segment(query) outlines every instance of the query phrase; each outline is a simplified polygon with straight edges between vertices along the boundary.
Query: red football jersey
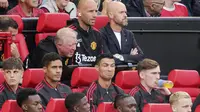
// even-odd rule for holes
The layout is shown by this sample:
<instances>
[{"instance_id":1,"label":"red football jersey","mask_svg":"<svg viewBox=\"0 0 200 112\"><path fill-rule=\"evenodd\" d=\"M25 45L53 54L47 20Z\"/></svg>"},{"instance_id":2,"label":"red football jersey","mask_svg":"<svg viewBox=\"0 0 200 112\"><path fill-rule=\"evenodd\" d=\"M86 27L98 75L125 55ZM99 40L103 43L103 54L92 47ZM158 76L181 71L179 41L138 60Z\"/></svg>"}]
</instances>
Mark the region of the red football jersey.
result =
<instances>
[{"instance_id":1,"label":"red football jersey","mask_svg":"<svg viewBox=\"0 0 200 112\"><path fill-rule=\"evenodd\" d=\"M185 5L184 5L180 3L174 3L174 8L170 8L164 7L163 8L161 12L161 17L185 17L189 16L188 11Z\"/></svg>"}]
</instances>

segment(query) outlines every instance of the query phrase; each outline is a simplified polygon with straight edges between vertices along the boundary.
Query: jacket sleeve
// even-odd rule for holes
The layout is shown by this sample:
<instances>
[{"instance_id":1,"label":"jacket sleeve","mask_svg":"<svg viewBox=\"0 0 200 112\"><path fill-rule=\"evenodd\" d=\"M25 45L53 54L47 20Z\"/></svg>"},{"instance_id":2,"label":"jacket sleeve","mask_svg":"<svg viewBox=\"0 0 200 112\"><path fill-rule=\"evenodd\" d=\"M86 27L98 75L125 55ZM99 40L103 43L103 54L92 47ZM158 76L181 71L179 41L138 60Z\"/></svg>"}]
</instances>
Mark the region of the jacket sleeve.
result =
<instances>
[{"instance_id":1,"label":"jacket sleeve","mask_svg":"<svg viewBox=\"0 0 200 112\"><path fill-rule=\"evenodd\" d=\"M90 108L91 112L97 112L97 105L94 103L97 99L95 94L94 93L91 95L88 94L88 89L87 89L82 92L85 94L88 99L88 103L90 104Z\"/></svg>"},{"instance_id":2,"label":"jacket sleeve","mask_svg":"<svg viewBox=\"0 0 200 112\"><path fill-rule=\"evenodd\" d=\"M100 30L100 32L102 39L103 53L111 54L110 53L112 52L109 51L106 41L107 43L107 38L104 33Z\"/></svg>"},{"instance_id":3,"label":"jacket sleeve","mask_svg":"<svg viewBox=\"0 0 200 112\"><path fill-rule=\"evenodd\" d=\"M127 9L127 13L128 17L146 17L146 15L143 8L142 0L128 0L126 4Z\"/></svg>"},{"instance_id":4,"label":"jacket sleeve","mask_svg":"<svg viewBox=\"0 0 200 112\"><path fill-rule=\"evenodd\" d=\"M143 52L137 43L133 33L132 34L130 31L129 36L132 37L132 42L133 44L132 49L133 49L137 48L138 52L138 54L136 55L124 54L120 54L124 57L124 61L128 63L130 62L131 63L137 63L143 59L144 57L144 53Z\"/></svg>"},{"instance_id":5,"label":"jacket sleeve","mask_svg":"<svg viewBox=\"0 0 200 112\"><path fill-rule=\"evenodd\" d=\"M1 110L4 102L6 101L2 94L0 94L0 110Z\"/></svg>"},{"instance_id":6,"label":"jacket sleeve","mask_svg":"<svg viewBox=\"0 0 200 112\"><path fill-rule=\"evenodd\" d=\"M195 112L195 108L196 109L199 104L200 106L200 93L195 100L192 106L192 112Z\"/></svg>"}]
</instances>

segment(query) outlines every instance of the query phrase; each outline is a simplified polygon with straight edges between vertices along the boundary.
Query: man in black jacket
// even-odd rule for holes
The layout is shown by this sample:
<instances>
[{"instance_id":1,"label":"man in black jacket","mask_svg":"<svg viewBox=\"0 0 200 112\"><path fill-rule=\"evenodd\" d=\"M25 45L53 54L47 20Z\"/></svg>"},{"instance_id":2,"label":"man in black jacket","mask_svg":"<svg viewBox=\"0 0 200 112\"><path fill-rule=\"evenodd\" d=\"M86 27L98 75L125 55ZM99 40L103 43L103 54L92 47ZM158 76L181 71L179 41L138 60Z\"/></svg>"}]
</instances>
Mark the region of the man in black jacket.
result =
<instances>
[{"instance_id":1,"label":"man in black jacket","mask_svg":"<svg viewBox=\"0 0 200 112\"><path fill-rule=\"evenodd\" d=\"M103 46L101 34L95 29L92 27L95 23L96 18L97 14L97 3L93 0L80 0L78 6L78 19L74 19L70 21L67 21L67 25L69 25L68 27L72 28L73 29L78 32L77 40L78 42L76 49L75 54L73 58L73 64L94 64L94 63L96 60L96 56L97 56L103 52L102 46Z\"/></svg>"},{"instance_id":2,"label":"man in black jacket","mask_svg":"<svg viewBox=\"0 0 200 112\"><path fill-rule=\"evenodd\" d=\"M164 0L129 0L126 5L128 13L127 11L127 13L129 17L155 17L160 16L160 12L161 12L163 7L165 3Z\"/></svg>"},{"instance_id":3,"label":"man in black jacket","mask_svg":"<svg viewBox=\"0 0 200 112\"><path fill-rule=\"evenodd\" d=\"M64 65L68 65L69 64L68 60L69 60L68 58L72 57L76 48L77 39L76 41L77 33L75 31L69 28L63 28L57 31L56 37L52 37L50 36L40 42L34 51L31 53L29 55L24 62L26 68L42 68L42 60L43 56L47 53L53 52L57 53L62 57L62 61Z\"/></svg>"},{"instance_id":4,"label":"man in black jacket","mask_svg":"<svg viewBox=\"0 0 200 112\"><path fill-rule=\"evenodd\" d=\"M114 1L112 1L108 6L108 16L110 19L110 23L108 23L105 27L100 30L102 34L102 36L104 40L106 45L103 47L108 47L104 49L109 49L110 53L113 54L116 59L116 64L122 64L131 63L136 64L141 60L143 59L143 55L144 55L142 51L138 45L136 41L132 32L124 28L122 28L128 24L126 12L126 8L124 4L120 2Z\"/></svg>"}]
</instances>

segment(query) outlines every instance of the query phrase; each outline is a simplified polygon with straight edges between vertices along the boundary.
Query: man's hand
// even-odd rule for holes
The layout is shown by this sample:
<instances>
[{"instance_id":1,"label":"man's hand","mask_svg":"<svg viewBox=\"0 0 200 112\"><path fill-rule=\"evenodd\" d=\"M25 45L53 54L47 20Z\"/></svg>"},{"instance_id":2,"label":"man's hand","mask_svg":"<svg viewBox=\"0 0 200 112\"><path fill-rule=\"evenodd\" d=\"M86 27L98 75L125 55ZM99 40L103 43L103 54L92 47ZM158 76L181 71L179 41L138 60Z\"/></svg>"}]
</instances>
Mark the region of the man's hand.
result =
<instances>
[{"instance_id":1,"label":"man's hand","mask_svg":"<svg viewBox=\"0 0 200 112\"><path fill-rule=\"evenodd\" d=\"M138 49L136 48L133 49L132 47L130 54L131 55L137 55L138 53Z\"/></svg>"},{"instance_id":2,"label":"man's hand","mask_svg":"<svg viewBox=\"0 0 200 112\"><path fill-rule=\"evenodd\" d=\"M171 94L171 92L169 91L170 90L164 87L157 87L156 89L160 91L162 94L167 96Z\"/></svg>"},{"instance_id":3,"label":"man's hand","mask_svg":"<svg viewBox=\"0 0 200 112\"><path fill-rule=\"evenodd\" d=\"M21 57L20 56L18 49L15 43L12 43L11 46L11 56L17 58Z\"/></svg>"},{"instance_id":4,"label":"man's hand","mask_svg":"<svg viewBox=\"0 0 200 112\"><path fill-rule=\"evenodd\" d=\"M8 0L0 0L0 7L3 8L7 8L9 4L8 5Z\"/></svg>"}]
</instances>

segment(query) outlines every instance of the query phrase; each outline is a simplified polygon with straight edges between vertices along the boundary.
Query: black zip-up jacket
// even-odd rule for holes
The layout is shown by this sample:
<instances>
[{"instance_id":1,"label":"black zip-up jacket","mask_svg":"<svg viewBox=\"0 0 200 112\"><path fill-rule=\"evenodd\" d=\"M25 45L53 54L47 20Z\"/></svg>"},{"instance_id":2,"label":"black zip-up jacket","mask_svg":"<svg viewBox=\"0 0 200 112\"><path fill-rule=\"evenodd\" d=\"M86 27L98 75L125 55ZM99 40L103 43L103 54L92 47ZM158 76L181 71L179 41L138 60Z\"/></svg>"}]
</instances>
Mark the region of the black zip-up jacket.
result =
<instances>
[{"instance_id":1,"label":"black zip-up jacket","mask_svg":"<svg viewBox=\"0 0 200 112\"><path fill-rule=\"evenodd\" d=\"M52 52L58 53L58 51L54 42L54 37L52 36L48 36L48 37L40 41L38 45L33 51L34 52L30 53L24 61L24 64L25 68L41 68L43 67L42 62L42 58L43 58L45 54ZM67 65L69 64L72 62L68 62L67 64L65 62L67 58L66 57L62 57L63 65Z\"/></svg>"},{"instance_id":2,"label":"black zip-up jacket","mask_svg":"<svg viewBox=\"0 0 200 112\"><path fill-rule=\"evenodd\" d=\"M139 112L142 112L144 105L148 103L169 103L169 99L170 95L168 96L166 96L159 92L161 91L154 89L152 89L151 94L148 93L144 87L143 85L142 87L141 83L139 86L137 86L130 91L129 94L135 98L138 108Z\"/></svg>"},{"instance_id":3,"label":"black zip-up jacket","mask_svg":"<svg viewBox=\"0 0 200 112\"><path fill-rule=\"evenodd\" d=\"M60 83L58 84L56 88L54 88L44 79L43 81L38 84L35 88L36 89L38 93L41 98L42 102L42 104L44 107L44 108L46 107L48 103L51 98L65 98L68 94L72 93L71 89L67 85Z\"/></svg>"},{"instance_id":4,"label":"black zip-up jacket","mask_svg":"<svg viewBox=\"0 0 200 112\"><path fill-rule=\"evenodd\" d=\"M121 35L121 50L120 48L118 40L110 26L109 22L105 27L100 30L101 33L105 44L104 47L108 47L103 49L108 49L111 54L119 54L123 56L124 60L125 61L116 60L116 64L124 64L131 63L136 64L144 58L144 55L141 49L138 45L135 38L133 33L128 30L124 28L122 30L120 33ZM136 55L130 55L131 49L135 49L136 47L138 51L138 54Z\"/></svg>"},{"instance_id":5,"label":"black zip-up jacket","mask_svg":"<svg viewBox=\"0 0 200 112\"><path fill-rule=\"evenodd\" d=\"M18 86L18 88L15 94L15 92L13 92L13 91L10 87L5 81L4 83L0 85L0 110L2 107L3 103L7 100L16 100L16 93L18 93L22 88L21 86Z\"/></svg>"},{"instance_id":6,"label":"black zip-up jacket","mask_svg":"<svg viewBox=\"0 0 200 112\"><path fill-rule=\"evenodd\" d=\"M78 34L77 39L78 41L75 53L73 59L73 64L94 64L95 60L96 62L96 58L99 54L103 53L103 46L101 34L95 29L91 27L90 27L88 31L86 31L80 27L80 26L77 19L72 19L72 20L67 22L68 27L74 29Z\"/></svg>"},{"instance_id":7,"label":"black zip-up jacket","mask_svg":"<svg viewBox=\"0 0 200 112\"><path fill-rule=\"evenodd\" d=\"M86 95L88 99L89 104L90 102L91 112L96 112L96 110L99 104L103 102L114 102L115 97L119 94L123 94L124 93L122 89L115 84L113 82L108 89L102 88L98 82L99 81L96 81L92 83L89 88L84 91L84 92Z\"/></svg>"}]
</instances>

